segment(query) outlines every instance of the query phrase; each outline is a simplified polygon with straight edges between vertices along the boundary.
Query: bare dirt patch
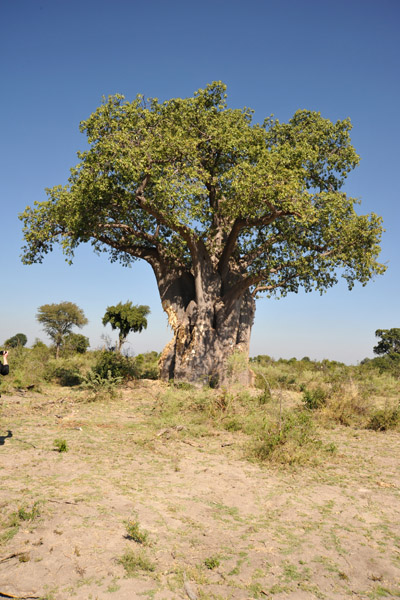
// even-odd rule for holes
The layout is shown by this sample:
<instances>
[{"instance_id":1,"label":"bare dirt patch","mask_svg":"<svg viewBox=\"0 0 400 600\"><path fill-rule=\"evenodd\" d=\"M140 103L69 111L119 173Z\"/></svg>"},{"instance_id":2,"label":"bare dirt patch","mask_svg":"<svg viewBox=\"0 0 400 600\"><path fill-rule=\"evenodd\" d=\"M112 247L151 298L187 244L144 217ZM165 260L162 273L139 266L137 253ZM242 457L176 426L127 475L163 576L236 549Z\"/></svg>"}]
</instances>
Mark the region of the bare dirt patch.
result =
<instances>
[{"instance_id":1,"label":"bare dirt patch","mask_svg":"<svg viewBox=\"0 0 400 600\"><path fill-rule=\"evenodd\" d=\"M83 403L76 392L55 388L42 395L30 394L2 397L0 429L0 597L38 598L50 600L147 598L157 600L185 598L242 600L256 598L327 599L400 597L400 433L379 433L342 427L322 432L325 441L334 443L339 452L316 466L287 469L247 462L243 455L244 434L219 430L197 437L189 436L186 427L153 428L153 415L162 391L157 383L145 383L125 390L121 399L97 403ZM126 533L129 520L147 534L143 543L134 540ZM58 452L54 440L65 440L68 452Z\"/></svg>"}]
</instances>

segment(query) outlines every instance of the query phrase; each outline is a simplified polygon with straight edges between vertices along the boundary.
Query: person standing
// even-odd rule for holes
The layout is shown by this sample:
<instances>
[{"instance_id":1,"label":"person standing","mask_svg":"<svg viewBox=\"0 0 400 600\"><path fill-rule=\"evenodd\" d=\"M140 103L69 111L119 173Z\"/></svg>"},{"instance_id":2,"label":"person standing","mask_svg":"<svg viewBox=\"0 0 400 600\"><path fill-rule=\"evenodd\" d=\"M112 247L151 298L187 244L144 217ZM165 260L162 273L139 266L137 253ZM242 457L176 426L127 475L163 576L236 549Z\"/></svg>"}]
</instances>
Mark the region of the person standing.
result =
<instances>
[{"instance_id":1,"label":"person standing","mask_svg":"<svg viewBox=\"0 0 400 600\"><path fill-rule=\"evenodd\" d=\"M8 356L8 351L3 351L2 356L3 354L3 363L0 362L0 374L2 375L6 375L9 373ZM1 393L0 395L1 397Z\"/></svg>"}]
</instances>

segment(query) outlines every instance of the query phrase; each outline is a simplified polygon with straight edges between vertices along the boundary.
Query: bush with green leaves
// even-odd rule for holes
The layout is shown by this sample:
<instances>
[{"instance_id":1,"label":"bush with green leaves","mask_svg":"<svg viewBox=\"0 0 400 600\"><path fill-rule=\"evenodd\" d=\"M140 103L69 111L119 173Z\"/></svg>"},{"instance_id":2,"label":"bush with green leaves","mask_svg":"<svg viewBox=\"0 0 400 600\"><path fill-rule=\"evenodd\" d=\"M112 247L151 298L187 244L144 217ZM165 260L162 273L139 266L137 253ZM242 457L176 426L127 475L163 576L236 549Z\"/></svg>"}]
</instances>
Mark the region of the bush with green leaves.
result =
<instances>
[{"instance_id":1,"label":"bush with green leaves","mask_svg":"<svg viewBox=\"0 0 400 600\"><path fill-rule=\"evenodd\" d=\"M321 387L317 387L314 389L304 389L303 394L302 400L306 408L312 410L318 409L325 405L328 395L327 391Z\"/></svg>"},{"instance_id":2,"label":"bush with green leaves","mask_svg":"<svg viewBox=\"0 0 400 600\"><path fill-rule=\"evenodd\" d=\"M66 452L69 450L67 442L65 439L64 439L59 438L54 440L54 445L56 450L60 453Z\"/></svg>"},{"instance_id":3,"label":"bush with green leaves","mask_svg":"<svg viewBox=\"0 0 400 600\"><path fill-rule=\"evenodd\" d=\"M124 381L137 378L138 372L134 359L124 356L121 354L108 351L101 351L97 356L96 362L92 368L94 374L98 375L100 378L105 379L109 378L109 373L111 378L120 378Z\"/></svg>"},{"instance_id":4,"label":"bush with green leaves","mask_svg":"<svg viewBox=\"0 0 400 600\"><path fill-rule=\"evenodd\" d=\"M126 529L127 535L126 533L126 538L134 541L139 544L146 545L148 542L148 532L140 528L138 521L132 519L125 522Z\"/></svg>"},{"instance_id":5,"label":"bush with green leaves","mask_svg":"<svg viewBox=\"0 0 400 600\"><path fill-rule=\"evenodd\" d=\"M299 410L292 410L290 411L285 411L273 418L268 418L254 435L254 439L250 444L250 456L260 461L264 461L268 460L284 464L302 464L316 459L316 450L323 449L323 444L318 438L313 419L309 411Z\"/></svg>"},{"instance_id":6,"label":"bush with green leaves","mask_svg":"<svg viewBox=\"0 0 400 600\"><path fill-rule=\"evenodd\" d=\"M39 392L44 381L48 362L51 357L51 350L44 345L43 347L29 349L21 346L16 347L9 352L8 360L10 367L10 374L6 377L2 378L2 391L6 392L18 388L22 389L33 388Z\"/></svg>"},{"instance_id":7,"label":"bush with green leaves","mask_svg":"<svg viewBox=\"0 0 400 600\"><path fill-rule=\"evenodd\" d=\"M117 397L118 393L118 388L122 382L122 377L113 377L109 370L105 378L90 370L86 375L81 385L81 388L89 392L88 400L93 401L104 400Z\"/></svg>"},{"instance_id":8,"label":"bush with green leaves","mask_svg":"<svg viewBox=\"0 0 400 600\"><path fill-rule=\"evenodd\" d=\"M161 354L154 351L149 352L137 355L134 360L134 364L137 371L137 377L141 379L150 379L157 380L159 376L159 371L158 362Z\"/></svg>"},{"instance_id":9,"label":"bush with green leaves","mask_svg":"<svg viewBox=\"0 0 400 600\"><path fill-rule=\"evenodd\" d=\"M384 408L373 411L370 417L366 427L369 429L376 431L386 431L391 429L395 429L400 426L400 406L398 405L396 406L385 406Z\"/></svg>"},{"instance_id":10,"label":"bush with green leaves","mask_svg":"<svg viewBox=\"0 0 400 600\"><path fill-rule=\"evenodd\" d=\"M59 365L60 361L59 359L55 365L54 362L50 362L46 371L46 379L49 381L54 381L60 385L64 387L71 387L80 385L83 380L83 375L79 371L77 367L73 365L63 364Z\"/></svg>"},{"instance_id":11,"label":"bush with green leaves","mask_svg":"<svg viewBox=\"0 0 400 600\"><path fill-rule=\"evenodd\" d=\"M361 362L360 369L369 376L370 373L375 371L381 374L386 374L391 375L399 379L400 377L400 355L396 355L391 355L380 356L372 359L365 359Z\"/></svg>"}]
</instances>

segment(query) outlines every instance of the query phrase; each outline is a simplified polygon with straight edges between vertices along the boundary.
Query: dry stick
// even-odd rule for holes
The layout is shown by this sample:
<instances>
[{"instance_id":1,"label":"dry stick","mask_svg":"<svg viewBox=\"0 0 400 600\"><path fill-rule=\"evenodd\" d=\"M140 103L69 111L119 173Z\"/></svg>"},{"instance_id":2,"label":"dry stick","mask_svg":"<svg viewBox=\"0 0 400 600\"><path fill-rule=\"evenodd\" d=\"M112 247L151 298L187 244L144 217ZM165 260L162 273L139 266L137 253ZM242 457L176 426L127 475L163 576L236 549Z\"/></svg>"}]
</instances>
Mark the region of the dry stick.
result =
<instances>
[{"instance_id":1,"label":"dry stick","mask_svg":"<svg viewBox=\"0 0 400 600\"><path fill-rule=\"evenodd\" d=\"M202 445L198 444L195 444L189 441L190 440L185 440L184 439L180 440L181 442L189 445L196 448L202 448Z\"/></svg>"},{"instance_id":2,"label":"dry stick","mask_svg":"<svg viewBox=\"0 0 400 600\"><path fill-rule=\"evenodd\" d=\"M40 600L41 597L37 596L30 595L28 596L18 596L6 594L0 591L0 598L9 598L15 600Z\"/></svg>"},{"instance_id":3,"label":"dry stick","mask_svg":"<svg viewBox=\"0 0 400 600\"><path fill-rule=\"evenodd\" d=\"M272 392L271 387L268 381L265 376L261 373L258 374L264 379L266 386L267 387L268 387L269 393L272 397Z\"/></svg>"},{"instance_id":4,"label":"dry stick","mask_svg":"<svg viewBox=\"0 0 400 600\"><path fill-rule=\"evenodd\" d=\"M69 501L62 501L51 499L49 499L45 501L50 502L62 504L77 505L78 505L78 503Z\"/></svg>"},{"instance_id":5,"label":"dry stick","mask_svg":"<svg viewBox=\"0 0 400 600\"><path fill-rule=\"evenodd\" d=\"M4 558L0 559L0 563L6 562L6 561L19 556L26 554L25 552L17 552L19 553L14 553Z\"/></svg>"},{"instance_id":6,"label":"dry stick","mask_svg":"<svg viewBox=\"0 0 400 600\"><path fill-rule=\"evenodd\" d=\"M184 589L186 593L190 600L197 600L198 598L197 594L193 587L192 587L190 582L188 581L186 577L186 573L184 573Z\"/></svg>"},{"instance_id":7,"label":"dry stick","mask_svg":"<svg viewBox=\"0 0 400 600\"><path fill-rule=\"evenodd\" d=\"M9 598L15 600L40 600L41 597L37 596L30 595L28 596L18 596L6 594L2 592L0 592L0 598Z\"/></svg>"}]
</instances>

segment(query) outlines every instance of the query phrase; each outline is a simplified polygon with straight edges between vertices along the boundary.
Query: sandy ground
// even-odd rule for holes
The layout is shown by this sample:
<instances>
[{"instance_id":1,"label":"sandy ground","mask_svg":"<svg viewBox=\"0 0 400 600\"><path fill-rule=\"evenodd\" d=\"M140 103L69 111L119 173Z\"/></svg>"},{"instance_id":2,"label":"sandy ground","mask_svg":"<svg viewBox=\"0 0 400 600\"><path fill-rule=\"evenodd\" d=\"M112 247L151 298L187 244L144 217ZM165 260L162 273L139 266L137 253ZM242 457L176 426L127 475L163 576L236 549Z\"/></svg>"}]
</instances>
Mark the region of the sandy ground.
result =
<instances>
[{"instance_id":1,"label":"sandy ground","mask_svg":"<svg viewBox=\"0 0 400 600\"><path fill-rule=\"evenodd\" d=\"M78 402L70 389L2 397L0 419L0 597L94 600L171 599L250 599L254 598L327 599L400 597L400 434L338 428L324 432L325 439L336 444L338 453L318 466L287 469L247 462L243 457L241 434L224 432L198 438L188 437L186 429L158 432L148 426L155 403L154 384L125 391L122 399L93 404ZM144 545L127 537L126 522L134 519L149 537ZM140 557L141 562L130 577L120 560L124 557ZM62 453L55 451L54 439L65 439L70 450Z\"/></svg>"}]
</instances>

